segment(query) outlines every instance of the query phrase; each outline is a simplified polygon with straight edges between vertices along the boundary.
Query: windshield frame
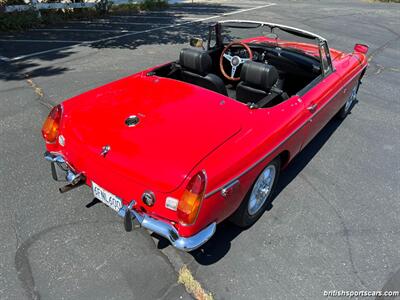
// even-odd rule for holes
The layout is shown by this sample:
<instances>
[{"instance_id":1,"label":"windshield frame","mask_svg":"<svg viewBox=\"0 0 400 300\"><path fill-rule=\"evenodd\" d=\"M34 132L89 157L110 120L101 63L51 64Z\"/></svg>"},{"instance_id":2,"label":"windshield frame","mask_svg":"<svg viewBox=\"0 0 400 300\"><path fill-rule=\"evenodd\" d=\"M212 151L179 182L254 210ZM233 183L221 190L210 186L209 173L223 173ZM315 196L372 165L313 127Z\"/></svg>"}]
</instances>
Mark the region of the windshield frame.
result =
<instances>
[{"instance_id":1,"label":"windshield frame","mask_svg":"<svg viewBox=\"0 0 400 300\"><path fill-rule=\"evenodd\" d=\"M322 70L322 76L325 77L331 73L335 71L331 58L330 51L327 42L325 38L317 34L301 29L293 27L275 23L264 22L260 21L244 20L222 20L224 21L219 21L213 25L210 26L209 31L207 47L207 50L210 50L216 47L224 47L223 39L222 34L222 27L227 23L237 24L237 28L240 28L240 24L244 23L270 27L271 29L278 28L289 33L299 37L305 38L316 41L316 46L319 47L319 58L322 63L325 60L328 64L329 70L326 71ZM214 32L215 36L215 45L212 47L210 47L212 40L212 36Z\"/></svg>"},{"instance_id":2,"label":"windshield frame","mask_svg":"<svg viewBox=\"0 0 400 300\"><path fill-rule=\"evenodd\" d=\"M297 28L280 24L274 23L246 20L224 20L216 23L215 25L216 39L217 44L222 43L221 34L221 28L224 24L229 23L233 23L231 24L238 23L237 28L240 28L240 24L243 23L251 24L270 27L271 29L275 28L279 28L292 34L297 36L306 38L311 39L317 39L319 43L326 42L326 39L321 36L311 32ZM212 37L209 37L209 41L210 39ZM245 28L247 27L242 27Z\"/></svg>"}]
</instances>

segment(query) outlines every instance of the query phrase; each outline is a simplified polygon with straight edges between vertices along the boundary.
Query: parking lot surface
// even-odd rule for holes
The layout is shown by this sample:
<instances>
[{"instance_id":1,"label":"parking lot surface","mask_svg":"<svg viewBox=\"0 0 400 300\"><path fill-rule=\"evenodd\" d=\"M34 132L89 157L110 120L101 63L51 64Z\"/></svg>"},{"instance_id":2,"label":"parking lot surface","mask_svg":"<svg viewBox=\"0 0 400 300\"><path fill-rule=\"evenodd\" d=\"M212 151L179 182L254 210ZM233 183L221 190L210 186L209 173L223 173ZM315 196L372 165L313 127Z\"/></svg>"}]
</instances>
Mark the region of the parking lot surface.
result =
<instances>
[{"instance_id":1,"label":"parking lot surface","mask_svg":"<svg viewBox=\"0 0 400 300\"><path fill-rule=\"evenodd\" d=\"M216 1L127 16L113 16L91 22L75 21L18 33L0 33L0 203L2 207L0 211L0 299L187 299L191 297L177 280L179 267L186 263L197 281L217 299L321 299L325 290L400 290L400 184L400 105L399 101L400 57L400 5L360 1L284 1L273 3L262 1ZM187 47L189 36L206 36L209 24L222 19L247 19L274 22L302 28L326 37L331 47L350 52L356 42L369 44L370 66L359 92L358 101L351 113L343 122L332 120L314 140L300 154L282 175L278 194L270 208L254 226L243 232L226 221L219 225L215 236L200 249L192 253L178 252L162 240L150 236L142 230L124 233L122 222L113 211L100 204L91 205L93 198L90 189L83 187L62 195L58 193L58 184L51 180L49 166L43 159L44 146L40 134L41 125L51 106L75 95L157 64L177 59L180 48Z\"/></svg>"}]
</instances>

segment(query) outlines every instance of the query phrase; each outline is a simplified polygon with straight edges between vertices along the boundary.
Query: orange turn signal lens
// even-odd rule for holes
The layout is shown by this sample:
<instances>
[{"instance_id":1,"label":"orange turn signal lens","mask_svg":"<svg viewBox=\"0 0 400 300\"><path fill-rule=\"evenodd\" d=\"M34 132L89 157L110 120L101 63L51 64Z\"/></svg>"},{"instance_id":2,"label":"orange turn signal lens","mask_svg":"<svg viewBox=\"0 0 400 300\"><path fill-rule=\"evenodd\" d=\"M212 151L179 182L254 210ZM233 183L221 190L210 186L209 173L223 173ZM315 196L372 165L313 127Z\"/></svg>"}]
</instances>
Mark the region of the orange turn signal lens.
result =
<instances>
[{"instance_id":1,"label":"orange turn signal lens","mask_svg":"<svg viewBox=\"0 0 400 300\"><path fill-rule=\"evenodd\" d=\"M44 123L42 129L42 135L46 142L50 143L54 143L56 140L58 136L60 123L62 114L62 107L61 105L57 105L52 109Z\"/></svg>"},{"instance_id":2,"label":"orange turn signal lens","mask_svg":"<svg viewBox=\"0 0 400 300\"><path fill-rule=\"evenodd\" d=\"M201 204L205 194L206 182L207 181L205 172L201 171L192 177L187 186L179 202L178 206L177 211L179 222L183 225L192 225L195 221L198 215L200 208Z\"/></svg>"}]
</instances>

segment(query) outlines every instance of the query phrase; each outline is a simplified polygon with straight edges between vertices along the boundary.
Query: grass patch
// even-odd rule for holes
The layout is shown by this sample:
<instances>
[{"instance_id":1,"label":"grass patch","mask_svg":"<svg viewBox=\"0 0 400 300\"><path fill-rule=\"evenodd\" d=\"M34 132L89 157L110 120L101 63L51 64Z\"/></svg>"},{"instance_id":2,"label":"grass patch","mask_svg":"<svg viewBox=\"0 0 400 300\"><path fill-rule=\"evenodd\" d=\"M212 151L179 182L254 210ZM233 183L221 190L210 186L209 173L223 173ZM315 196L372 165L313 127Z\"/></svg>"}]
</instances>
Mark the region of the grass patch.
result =
<instances>
[{"instance_id":1,"label":"grass patch","mask_svg":"<svg viewBox=\"0 0 400 300\"><path fill-rule=\"evenodd\" d=\"M178 283L183 284L187 292L194 296L195 299L200 300L213 300L213 298L212 294L206 291L202 288L200 283L195 279L194 278L189 269L185 266L184 266L179 270L179 274Z\"/></svg>"}]
</instances>

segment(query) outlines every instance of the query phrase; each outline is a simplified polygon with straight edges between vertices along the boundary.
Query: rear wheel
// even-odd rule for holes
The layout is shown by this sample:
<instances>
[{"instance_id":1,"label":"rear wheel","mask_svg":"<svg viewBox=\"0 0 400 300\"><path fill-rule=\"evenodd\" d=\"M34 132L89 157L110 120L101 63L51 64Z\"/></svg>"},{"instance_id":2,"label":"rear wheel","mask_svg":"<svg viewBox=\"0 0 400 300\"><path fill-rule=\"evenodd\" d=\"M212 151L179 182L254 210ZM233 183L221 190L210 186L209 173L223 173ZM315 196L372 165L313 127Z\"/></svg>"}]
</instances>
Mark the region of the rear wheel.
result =
<instances>
[{"instance_id":1,"label":"rear wheel","mask_svg":"<svg viewBox=\"0 0 400 300\"><path fill-rule=\"evenodd\" d=\"M339 119L343 119L348 115L352 108L357 98L357 94L360 84L360 80L354 87L350 95L343 106L338 113L338 117Z\"/></svg>"},{"instance_id":2,"label":"rear wheel","mask_svg":"<svg viewBox=\"0 0 400 300\"><path fill-rule=\"evenodd\" d=\"M260 174L255 181L251 189L237 210L230 219L235 225L242 227L248 227L255 223L263 213L270 202L274 193L280 172L280 159L276 158L270 163L267 166Z\"/></svg>"}]
</instances>

